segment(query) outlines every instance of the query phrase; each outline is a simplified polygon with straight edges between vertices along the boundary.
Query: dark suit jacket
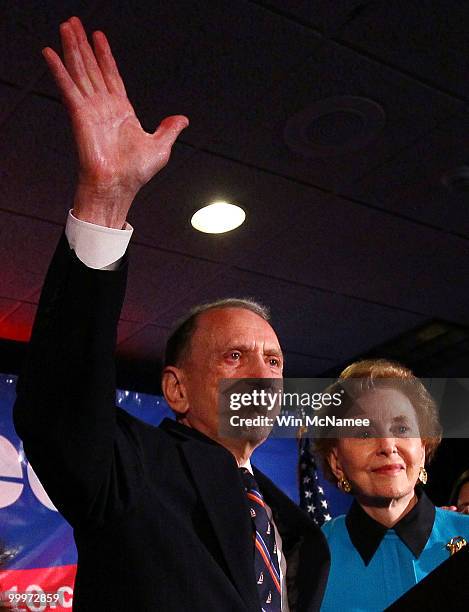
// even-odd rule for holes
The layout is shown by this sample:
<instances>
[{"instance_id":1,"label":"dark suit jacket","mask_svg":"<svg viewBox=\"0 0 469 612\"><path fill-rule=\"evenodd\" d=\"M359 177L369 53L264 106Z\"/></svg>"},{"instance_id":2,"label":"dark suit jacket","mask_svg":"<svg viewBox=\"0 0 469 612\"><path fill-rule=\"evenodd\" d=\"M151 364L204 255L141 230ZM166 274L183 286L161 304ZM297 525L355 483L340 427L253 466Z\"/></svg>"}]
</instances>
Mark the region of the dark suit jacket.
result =
<instances>
[{"instance_id":1,"label":"dark suit jacket","mask_svg":"<svg viewBox=\"0 0 469 612\"><path fill-rule=\"evenodd\" d=\"M63 236L47 276L30 345L29 358L19 382L14 421L28 457L54 503L74 529L78 555L74 610L84 611L205 612L260 612L254 576L250 519L237 466L231 453L200 433L167 419L158 428L149 425L115 407L115 378L113 358L117 324L125 290L126 262L115 272L90 270L77 259ZM257 469L255 474L282 538L287 564L287 582L291 611L318 610L328 575L329 553L324 537L305 514Z\"/></svg>"}]
</instances>

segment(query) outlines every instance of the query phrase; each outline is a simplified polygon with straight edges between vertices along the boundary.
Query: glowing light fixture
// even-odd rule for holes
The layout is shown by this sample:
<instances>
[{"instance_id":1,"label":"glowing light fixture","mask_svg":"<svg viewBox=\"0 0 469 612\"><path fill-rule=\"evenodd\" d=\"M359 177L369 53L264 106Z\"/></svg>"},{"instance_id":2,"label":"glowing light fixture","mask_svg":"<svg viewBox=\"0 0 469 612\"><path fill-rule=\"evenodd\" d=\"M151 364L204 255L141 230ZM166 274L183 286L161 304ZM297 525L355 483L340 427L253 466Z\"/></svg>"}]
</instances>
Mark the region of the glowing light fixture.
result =
<instances>
[{"instance_id":1,"label":"glowing light fixture","mask_svg":"<svg viewBox=\"0 0 469 612\"><path fill-rule=\"evenodd\" d=\"M192 216L191 221L192 226L199 231L206 233L210 233L214 234L228 232L238 227L244 222L246 215L243 209L238 206L222 201L217 201L200 209Z\"/></svg>"}]
</instances>

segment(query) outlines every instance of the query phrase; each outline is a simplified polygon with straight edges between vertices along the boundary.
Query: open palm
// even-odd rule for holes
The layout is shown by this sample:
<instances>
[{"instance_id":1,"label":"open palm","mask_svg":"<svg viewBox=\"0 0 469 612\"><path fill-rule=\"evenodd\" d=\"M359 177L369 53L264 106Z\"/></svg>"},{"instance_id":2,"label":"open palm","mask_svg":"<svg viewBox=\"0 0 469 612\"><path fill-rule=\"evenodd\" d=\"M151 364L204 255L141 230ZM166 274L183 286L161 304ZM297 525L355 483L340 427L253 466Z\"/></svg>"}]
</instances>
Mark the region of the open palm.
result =
<instances>
[{"instance_id":1,"label":"open palm","mask_svg":"<svg viewBox=\"0 0 469 612\"><path fill-rule=\"evenodd\" d=\"M52 74L61 92L70 116L79 158L79 184L102 190L117 190L128 195L131 201L140 188L165 166L169 158L172 146L180 132L188 125L188 119L182 116L172 116L165 119L152 135L143 130L129 101L105 35L101 32L95 32L93 36L94 51L89 44L80 19L72 17L60 27L64 61L50 48L44 49L43 53Z\"/></svg>"}]
</instances>

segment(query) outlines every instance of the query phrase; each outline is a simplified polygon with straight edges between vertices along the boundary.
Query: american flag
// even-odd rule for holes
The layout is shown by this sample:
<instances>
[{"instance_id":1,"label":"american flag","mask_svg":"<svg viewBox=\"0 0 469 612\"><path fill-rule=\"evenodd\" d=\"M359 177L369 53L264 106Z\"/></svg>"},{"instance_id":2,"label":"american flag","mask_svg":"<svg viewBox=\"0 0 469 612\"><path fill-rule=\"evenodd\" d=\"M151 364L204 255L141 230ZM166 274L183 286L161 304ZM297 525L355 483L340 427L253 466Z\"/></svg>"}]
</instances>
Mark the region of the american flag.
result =
<instances>
[{"instance_id":1,"label":"american flag","mask_svg":"<svg viewBox=\"0 0 469 612\"><path fill-rule=\"evenodd\" d=\"M312 447L312 440L308 437L301 437L299 444L299 470L300 492L300 505L308 514L315 523L320 526L325 522L331 520L332 517L329 511L328 502L326 498L324 490L319 481L317 464Z\"/></svg>"}]
</instances>

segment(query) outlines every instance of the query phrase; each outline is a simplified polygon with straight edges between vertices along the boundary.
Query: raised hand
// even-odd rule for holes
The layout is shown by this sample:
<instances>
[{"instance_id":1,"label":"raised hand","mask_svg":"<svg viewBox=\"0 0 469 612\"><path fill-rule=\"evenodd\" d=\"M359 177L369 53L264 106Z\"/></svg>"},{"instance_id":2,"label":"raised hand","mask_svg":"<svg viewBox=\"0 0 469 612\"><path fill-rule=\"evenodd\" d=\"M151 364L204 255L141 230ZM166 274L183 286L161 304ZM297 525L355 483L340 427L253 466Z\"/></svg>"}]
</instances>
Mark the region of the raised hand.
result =
<instances>
[{"instance_id":1,"label":"raised hand","mask_svg":"<svg viewBox=\"0 0 469 612\"><path fill-rule=\"evenodd\" d=\"M165 118L153 134L148 133L143 130L130 103L106 38L102 32L94 32L92 50L79 18L73 17L61 25L60 29L64 61L49 47L42 50L48 66L59 88L70 116L79 158L79 181L74 203L74 213L77 217L90 222L111 227L122 228L133 200L139 189L167 164L171 148L179 134L189 123L185 116L173 116Z\"/></svg>"}]
</instances>

